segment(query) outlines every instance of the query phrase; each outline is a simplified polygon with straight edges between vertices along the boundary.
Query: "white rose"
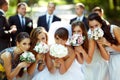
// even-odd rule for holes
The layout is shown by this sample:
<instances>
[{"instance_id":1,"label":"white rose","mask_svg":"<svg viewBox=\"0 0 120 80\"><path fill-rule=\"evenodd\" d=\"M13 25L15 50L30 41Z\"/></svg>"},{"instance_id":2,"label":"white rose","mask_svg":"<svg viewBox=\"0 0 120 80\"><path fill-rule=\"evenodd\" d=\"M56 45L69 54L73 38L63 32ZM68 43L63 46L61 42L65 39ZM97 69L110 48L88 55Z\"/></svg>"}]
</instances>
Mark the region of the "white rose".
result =
<instances>
[{"instance_id":1,"label":"white rose","mask_svg":"<svg viewBox=\"0 0 120 80\"><path fill-rule=\"evenodd\" d=\"M98 40L99 38L103 37L104 33L102 29L99 27L96 28L92 31L91 36L94 40Z\"/></svg>"},{"instance_id":2,"label":"white rose","mask_svg":"<svg viewBox=\"0 0 120 80\"><path fill-rule=\"evenodd\" d=\"M30 62L30 63L35 61L35 57L33 53L32 55L32 52L29 52L28 51L24 52L20 57L20 60L23 61Z\"/></svg>"},{"instance_id":3,"label":"white rose","mask_svg":"<svg viewBox=\"0 0 120 80\"><path fill-rule=\"evenodd\" d=\"M41 53L47 53L49 50L49 46L46 44L42 42L38 43L37 43L34 49L36 52Z\"/></svg>"},{"instance_id":4,"label":"white rose","mask_svg":"<svg viewBox=\"0 0 120 80\"><path fill-rule=\"evenodd\" d=\"M96 36L93 38L96 40L98 40L98 37Z\"/></svg>"},{"instance_id":5,"label":"white rose","mask_svg":"<svg viewBox=\"0 0 120 80\"><path fill-rule=\"evenodd\" d=\"M50 55L55 57L60 58L65 57L68 53L68 52L67 48L62 45L58 44L55 44L51 46L50 49Z\"/></svg>"},{"instance_id":6,"label":"white rose","mask_svg":"<svg viewBox=\"0 0 120 80\"><path fill-rule=\"evenodd\" d=\"M29 53L25 52L21 55L25 58L27 58L28 54Z\"/></svg>"}]
</instances>

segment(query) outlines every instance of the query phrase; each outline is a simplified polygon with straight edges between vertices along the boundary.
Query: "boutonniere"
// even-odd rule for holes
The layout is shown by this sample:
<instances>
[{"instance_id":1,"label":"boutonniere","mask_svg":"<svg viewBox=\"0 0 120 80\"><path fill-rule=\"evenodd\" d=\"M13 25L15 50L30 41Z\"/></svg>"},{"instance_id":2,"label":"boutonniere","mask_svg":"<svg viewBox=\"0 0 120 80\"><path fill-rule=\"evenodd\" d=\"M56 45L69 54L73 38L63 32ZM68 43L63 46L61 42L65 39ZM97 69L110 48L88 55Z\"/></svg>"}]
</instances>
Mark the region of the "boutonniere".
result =
<instances>
[{"instance_id":1,"label":"boutonniere","mask_svg":"<svg viewBox=\"0 0 120 80\"><path fill-rule=\"evenodd\" d=\"M30 27L32 27L32 22L29 22L27 26Z\"/></svg>"}]
</instances>

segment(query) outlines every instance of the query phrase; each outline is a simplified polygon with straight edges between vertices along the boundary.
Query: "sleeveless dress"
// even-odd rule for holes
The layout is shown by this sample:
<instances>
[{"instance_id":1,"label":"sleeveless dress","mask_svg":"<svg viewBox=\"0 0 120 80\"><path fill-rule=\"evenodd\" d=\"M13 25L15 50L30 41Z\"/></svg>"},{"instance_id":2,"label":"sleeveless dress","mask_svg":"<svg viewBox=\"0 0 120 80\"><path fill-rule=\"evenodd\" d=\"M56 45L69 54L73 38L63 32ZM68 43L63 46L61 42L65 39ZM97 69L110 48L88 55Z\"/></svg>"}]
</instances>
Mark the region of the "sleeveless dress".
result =
<instances>
[{"instance_id":1,"label":"sleeveless dress","mask_svg":"<svg viewBox=\"0 0 120 80\"><path fill-rule=\"evenodd\" d=\"M84 61L83 67L83 71L85 76L85 80L109 80L108 77L109 77L108 74L108 61L104 60L101 55L97 45L96 43L95 48L92 61L90 64L88 64ZM91 31L92 30L89 30L88 32L88 36L90 39Z\"/></svg>"},{"instance_id":2,"label":"sleeveless dress","mask_svg":"<svg viewBox=\"0 0 120 80\"><path fill-rule=\"evenodd\" d=\"M53 74L48 71L47 67L41 72L40 72L34 76L32 80L85 80L84 77L82 69L82 65L78 63L76 59L75 59L72 64L71 66L66 73L62 74L59 73L59 70L58 70Z\"/></svg>"},{"instance_id":3,"label":"sleeveless dress","mask_svg":"<svg viewBox=\"0 0 120 80\"><path fill-rule=\"evenodd\" d=\"M88 64L85 62L84 61L83 67L83 71L85 76L85 80L108 80L108 74L107 76L108 72L108 62L103 59L100 54L100 52L97 47L98 46L96 46L93 56L92 62L89 64Z\"/></svg>"},{"instance_id":4,"label":"sleeveless dress","mask_svg":"<svg viewBox=\"0 0 120 80\"><path fill-rule=\"evenodd\" d=\"M9 52L11 54L12 58L11 63L12 61L12 70L14 70L14 69L18 64L20 61L21 60L17 60L15 63L14 58L14 48L16 47L9 47L11 48L6 48L6 49L0 52L0 55L5 52ZM30 80L30 76L26 73L28 72L24 72L23 76L19 78L17 77L16 79L16 77L12 80ZM4 63L0 57L0 64L1 62L3 66ZM6 55L7 55L7 54L6 53Z\"/></svg>"},{"instance_id":5,"label":"sleeveless dress","mask_svg":"<svg viewBox=\"0 0 120 80\"><path fill-rule=\"evenodd\" d=\"M117 51L109 47L106 47L106 49L109 53L110 54L109 67L110 76L110 80L120 80L120 52ZM114 34L113 29L117 26L111 25L111 33L113 37L115 37Z\"/></svg>"}]
</instances>

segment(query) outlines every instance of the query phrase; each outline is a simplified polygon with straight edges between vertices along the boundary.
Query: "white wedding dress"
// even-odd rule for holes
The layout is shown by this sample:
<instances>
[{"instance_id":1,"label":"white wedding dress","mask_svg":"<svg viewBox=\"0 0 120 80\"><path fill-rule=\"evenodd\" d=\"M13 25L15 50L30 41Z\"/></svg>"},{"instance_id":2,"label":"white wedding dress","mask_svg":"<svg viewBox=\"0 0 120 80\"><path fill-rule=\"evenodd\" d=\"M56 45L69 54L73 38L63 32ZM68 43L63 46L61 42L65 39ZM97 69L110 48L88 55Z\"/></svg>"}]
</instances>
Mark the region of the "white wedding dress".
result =
<instances>
[{"instance_id":1,"label":"white wedding dress","mask_svg":"<svg viewBox=\"0 0 120 80\"><path fill-rule=\"evenodd\" d=\"M82 65L78 63L76 59L75 59L71 66L66 73L62 74L59 73L59 70L55 70L57 71L53 74L49 72L47 68L46 68L41 72L37 73L33 78L32 80L85 80L84 77L82 69Z\"/></svg>"}]
</instances>

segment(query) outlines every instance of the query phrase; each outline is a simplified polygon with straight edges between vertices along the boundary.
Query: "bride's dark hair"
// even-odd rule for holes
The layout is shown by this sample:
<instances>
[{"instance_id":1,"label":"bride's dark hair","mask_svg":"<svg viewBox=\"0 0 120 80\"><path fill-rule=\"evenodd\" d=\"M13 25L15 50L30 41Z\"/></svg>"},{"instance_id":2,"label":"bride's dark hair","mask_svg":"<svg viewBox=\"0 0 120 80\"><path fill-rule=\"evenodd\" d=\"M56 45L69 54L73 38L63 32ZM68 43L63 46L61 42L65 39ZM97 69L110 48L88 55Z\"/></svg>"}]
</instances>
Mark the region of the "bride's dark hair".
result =
<instances>
[{"instance_id":1,"label":"bride's dark hair","mask_svg":"<svg viewBox=\"0 0 120 80\"><path fill-rule=\"evenodd\" d=\"M65 40L69 39L68 38L68 36L69 34L67 29L63 27L62 27L58 29L57 29L54 36L56 39L57 36L62 39Z\"/></svg>"}]
</instances>

